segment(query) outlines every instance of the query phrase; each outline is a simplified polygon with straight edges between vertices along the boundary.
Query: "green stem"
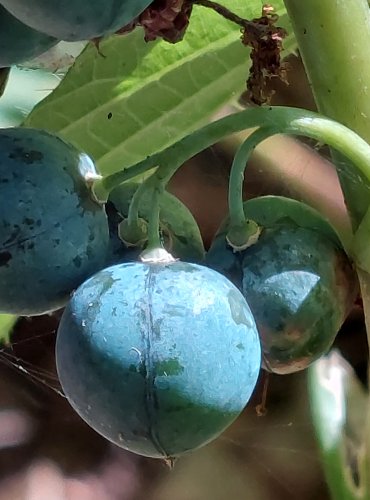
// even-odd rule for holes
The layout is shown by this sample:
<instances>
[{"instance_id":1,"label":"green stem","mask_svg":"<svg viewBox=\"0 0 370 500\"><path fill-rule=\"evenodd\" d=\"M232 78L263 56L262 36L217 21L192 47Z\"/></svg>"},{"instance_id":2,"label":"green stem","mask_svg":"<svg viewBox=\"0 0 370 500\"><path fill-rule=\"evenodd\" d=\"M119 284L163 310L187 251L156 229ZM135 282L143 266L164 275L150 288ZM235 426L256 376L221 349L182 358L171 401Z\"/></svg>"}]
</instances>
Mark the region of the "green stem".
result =
<instances>
[{"instance_id":1,"label":"green stem","mask_svg":"<svg viewBox=\"0 0 370 500\"><path fill-rule=\"evenodd\" d=\"M148 242L146 250L152 250L162 247L159 225L160 225L160 220L159 216L160 212L160 197L163 192L163 185L156 182L152 189L152 211L151 215L149 219L148 232Z\"/></svg>"},{"instance_id":2,"label":"green stem","mask_svg":"<svg viewBox=\"0 0 370 500\"><path fill-rule=\"evenodd\" d=\"M283 107L266 107L245 110L225 117L204 127L164 150L127 169L102 179L94 184L94 190L99 199L107 199L109 191L121 183L159 165L155 173L156 179L164 188L171 177L183 164L187 160L226 136L245 129L260 126L271 132L262 133L265 138L273 132L306 136L327 144L349 160L350 164L346 163L337 168L346 179L348 185L352 186L353 190L358 189L358 178L362 178L367 194L370 186L370 146L354 132L341 124L312 112L295 108ZM349 253L352 242L352 234L345 234L341 233L342 243ZM368 196L364 199L364 204L360 213L362 221L369 207L369 200ZM370 271L370 258L368 263L360 262L363 268ZM363 244L358 244L357 248L363 248ZM249 233L251 228L246 228Z\"/></svg>"},{"instance_id":3,"label":"green stem","mask_svg":"<svg viewBox=\"0 0 370 500\"><path fill-rule=\"evenodd\" d=\"M369 160L370 146L353 132L347 129L342 125L324 118L304 118L290 120L284 123L282 119L275 121L274 126L268 126L257 130L245 141L239 149L234 161L231 171L229 197L231 227L236 226L230 242L236 241L238 247L243 246L239 236L243 230L242 223L244 219L242 192L243 186L244 170L251 154L259 142L276 133L303 135L325 142L350 160L359 170L369 185L370 181L370 164ZM368 211L363 218L364 223L360 225L361 234L356 239L356 248L362 251L362 233L369 233ZM370 257L367 252L352 256L365 269L370 269ZM348 253L352 252L352 239L349 235L346 239L341 241ZM247 239L256 232L256 228L252 226L246 229L244 242L247 243ZM344 134L344 130L348 130L348 133Z\"/></svg>"},{"instance_id":4,"label":"green stem","mask_svg":"<svg viewBox=\"0 0 370 500\"><path fill-rule=\"evenodd\" d=\"M352 131L338 123L312 112L295 108L281 107L264 107L250 109L228 116L209 124L166 149L148 158L129 168L106 177L94 184L94 190L98 198L102 200L107 199L109 192L117 185L139 175L156 166L160 165L157 174L167 181L185 161L214 144L226 136L245 129L260 126L273 128L277 131L285 132L289 129L289 133L311 137L321 142L325 142L342 153L355 165L357 172L348 172L356 182L357 174L361 174L370 184L370 146Z\"/></svg>"},{"instance_id":5,"label":"green stem","mask_svg":"<svg viewBox=\"0 0 370 500\"><path fill-rule=\"evenodd\" d=\"M164 187L162 183L154 173L144 181L140 185L133 196L130 204L127 219L127 227L134 229L139 225L139 211L141 198L145 193L152 192L152 212L148 222L147 236L148 242L146 246L147 250L158 248L162 246L161 243L159 231L159 215L160 209L159 202L161 194L163 193Z\"/></svg>"},{"instance_id":6,"label":"green stem","mask_svg":"<svg viewBox=\"0 0 370 500\"><path fill-rule=\"evenodd\" d=\"M370 109L370 12L367 0L284 0L295 34L319 112L346 125L370 143L370 129L369 125ZM333 158L338 167L338 172L341 185L354 228L356 229L367 209L369 196L368 187L360 175L357 183L349 182L345 172L341 172L339 168L344 161L340 155L334 153Z\"/></svg>"},{"instance_id":7,"label":"green stem","mask_svg":"<svg viewBox=\"0 0 370 500\"><path fill-rule=\"evenodd\" d=\"M370 242L370 208L369 208L363 218L357 229L352 243L351 252L355 258L355 262L358 269L362 269L370 271L370 254L369 250ZM370 314L370 309L367 313Z\"/></svg>"},{"instance_id":8,"label":"green stem","mask_svg":"<svg viewBox=\"0 0 370 500\"><path fill-rule=\"evenodd\" d=\"M348 391L350 387L349 379L353 374L342 360L339 353L334 350L328 355L322 358L308 369L308 383L311 414L314 422L319 444L323 458L323 467L329 489L333 498L340 500L364 500L362 488L357 488L353 481L351 467L346 461L347 457L346 449L347 445L346 426L346 419L348 407Z\"/></svg>"},{"instance_id":9,"label":"green stem","mask_svg":"<svg viewBox=\"0 0 370 500\"><path fill-rule=\"evenodd\" d=\"M143 194L151 188L149 184L150 177L143 182L139 186L136 190L131 200L127 218L120 223L119 228L119 233L120 237L127 245L142 246L147 241L148 231L147 222L139 217L140 200Z\"/></svg>"},{"instance_id":10,"label":"green stem","mask_svg":"<svg viewBox=\"0 0 370 500\"><path fill-rule=\"evenodd\" d=\"M235 154L230 174L229 185L229 194L228 198L230 219L230 226L242 226L245 220L245 217L243 205L243 194L244 174L249 159L254 150L259 143L276 133L276 129L263 127L258 129L249 136L241 145Z\"/></svg>"},{"instance_id":11,"label":"green stem","mask_svg":"<svg viewBox=\"0 0 370 500\"><path fill-rule=\"evenodd\" d=\"M363 463L360 476L362 482L364 486L364 491L363 500L370 500L370 398L368 394L367 405L367 414L365 431L364 433L362 457ZM357 272L359 280L361 295L364 307L365 324L367 333L369 340L370 326L370 274L362 269L357 269Z\"/></svg>"},{"instance_id":12,"label":"green stem","mask_svg":"<svg viewBox=\"0 0 370 500\"><path fill-rule=\"evenodd\" d=\"M127 226L130 228L137 226L139 217L140 200L143 194L148 191L151 187L151 177L149 177L139 185L133 196L131 200L127 217Z\"/></svg>"},{"instance_id":13,"label":"green stem","mask_svg":"<svg viewBox=\"0 0 370 500\"><path fill-rule=\"evenodd\" d=\"M296 37L300 51L319 111L335 120L340 121L355 131L370 143L370 129L369 125L370 109L370 12L367 0L284 0ZM356 229L358 228L353 247L359 254L358 273L363 301L368 341L370 346L370 281L369 268L363 265L361 257L370 246L370 234L367 228L369 191L367 183L360 178L357 183L339 172L343 192ZM364 460L368 463L364 470L368 471L370 467L370 396L368 400L367 420L368 428L364 438L366 449ZM364 498L370 496L370 475L367 471L364 481L365 487ZM334 155L334 159L339 166L342 159Z\"/></svg>"},{"instance_id":14,"label":"green stem","mask_svg":"<svg viewBox=\"0 0 370 500\"><path fill-rule=\"evenodd\" d=\"M133 195L129 208L127 219L126 232L127 236L136 234L136 231L140 231L142 225L139 217L139 213L141 198L147 193L152 193L152 210L149 218L146 235L148 242L145 249L149 250L162 247L159 228L160 222L159 216L160 210L160 197L163 193L164 185L160 177L155 173L143 181Z\"/></svg>"},{"instance_id":15,"label":"green stem","mask_svg":"<svg viewBox=\"0 0 370 500\"><path fill-rule=\"evenodd\" d=\"M274 128L270 127L264 127L256 130L241 144L235 155L231 169L229 184L229 196L228 196L230 220L229 228L226 237L228 244L236 251L244 250L258 241L261 232L261 228L255 220L246 219L244 212L243 197L244 173L251 155L258 144L272 135L276 132Z\"/></svg>"},{"instance_id":16,"label":"green stem","mask_svg":"<svg viewBox=\"0 0 370 500\"><path fill-rule=\"evenodd\" d=\"M368 0L284 0L285 5L293 27L296 38L317 105L320 112L346 125L370 142L370 129L369 125L370 107L370 14Z\"/></svg>"},{"instance_id":17,"label":"green stem","mask_svg":"<svg viewBox=\"0 0 370 500\"><path fill-rule=\"evenodd\" d=\"M95 181L93 187L93 192L97 200L104 202L108 201L109 194L115 187L135 177L143 174L154 167L158 166L158 162L156 160L158 155L153 155L132 166L123 169L100 180Z\"/></svg>"}]
</instances>

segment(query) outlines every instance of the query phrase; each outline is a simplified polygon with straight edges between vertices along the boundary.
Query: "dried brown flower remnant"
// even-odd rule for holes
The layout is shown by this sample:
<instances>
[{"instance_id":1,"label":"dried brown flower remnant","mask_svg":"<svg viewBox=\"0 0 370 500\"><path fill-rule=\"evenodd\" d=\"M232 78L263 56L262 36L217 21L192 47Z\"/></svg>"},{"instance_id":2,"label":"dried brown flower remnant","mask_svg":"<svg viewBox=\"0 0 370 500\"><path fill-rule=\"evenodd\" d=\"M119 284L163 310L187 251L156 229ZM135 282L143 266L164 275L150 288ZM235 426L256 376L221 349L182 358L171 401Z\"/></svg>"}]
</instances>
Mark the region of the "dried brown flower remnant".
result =
<instances>
[{"instance_id":1,"label":"dried brown flower remnant","mask_svg":"<svg viewBox=\"0 0 370 500\"><path fill-rule=\"evenodd\" d=\"M128 25L120 29L118 33L122 34L131 31L137 26L143 26L145 33L145 41L152 41L159 37L172 44L181 41L188 27L193 5L200 5L213 10L223 17L239 25L242 30L242 43L251 48L251 56L252 64L247 82L248 98L254 103L260 105L269 101L273 92L268 87L268 82L272 77L277 77L284 81L286 70L281 60L282 43L287 33L283 28L276 26L278 16L271 5L265 4L262 9L262 16L252 20L246 20L235 14L222 5L212 0L154 0L141 14Z\"/></svg>"},{"instance_id":2,"label":"dried brown flower remnant","mask_svg":"<svg viewBox=\"0 0 370 500\"><path fill-rule=\"evenodd\" d=\"M251 56L252 64L247 82L247 88L249 92L249 97L252 102L259 105L268 102L273 92L266 87L269 79L277 77L284 81L286 77L286 69L284 64L281 60L282 43L287 34L284 29L275 25L279 17L274 12L273 6L267 5L263 6L262 17L254 19L243 27L242 34L242 43L247 46L251 47Z\"/></svg>"},{"instance_id":3,"label":"dried brown flower remnant","mask_svg":"<svg viewBox=\"0 0 370 500\"><path fill-rule=\"evenodd\" d=\"M152 41L159 37L169 42L174 43L179 42L183 37L187 28L192 9L192 3L187 0L155 0L139 17L139 24L144 28L146 41Z\"/></svg>"},{"instance_id":4,"label":"dried brown flower remnant","mask_svg":"<svg viewBox=\"0 0 370 500\"><path fill-rule=\"evenodd\" d=\"M116 34L122 34L127 33L133 30L138 26L142 26L145 33L145 41L153 41L159 37L170 43L176 43L182 40L188 26L193 4L190 0L154 0L143 12L128 25L120 29Z\"/></svg>"},{"instance_id":5,"label":"dried brown flower remnant","mask_svg":"<svg viewBox=\"0 0 370 500\"><path fill-rule=\"evenodd\" d=\"M281 61L282 42L288 33L282 28L275 25L278 20L278 16L271 5L265 4L262 9L262 16L252 20L247 20L242 18L230 11L225 7L211 0L193 0L193 3L212 9L223 17L241 26L242 30L242 43L251 48L251 56L252 64L247 82L248 97L254 103L260 105L268 102L273 92L268 89L268 81L274 77L278 77L284 81L286 70L284 65Z\"/></svg>"}]
</instances>

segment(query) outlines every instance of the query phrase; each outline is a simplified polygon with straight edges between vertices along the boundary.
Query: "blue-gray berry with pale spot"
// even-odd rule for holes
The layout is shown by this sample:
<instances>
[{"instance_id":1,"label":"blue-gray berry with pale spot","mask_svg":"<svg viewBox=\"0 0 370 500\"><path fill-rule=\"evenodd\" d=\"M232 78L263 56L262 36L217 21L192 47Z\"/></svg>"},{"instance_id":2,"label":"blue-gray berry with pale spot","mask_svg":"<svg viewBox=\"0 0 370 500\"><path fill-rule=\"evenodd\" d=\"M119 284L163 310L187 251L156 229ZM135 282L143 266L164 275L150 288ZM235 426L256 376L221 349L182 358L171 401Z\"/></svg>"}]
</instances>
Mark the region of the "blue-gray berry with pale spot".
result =
<instances>
[{"instance_id":1,"label":"blue-gray berry with pale spot","mask_svg":"<svg viewBox=\"0 0 370 500\"><path fill-rule=\"evenodd\" d=\"M252 314L243 296L233 284L219 273L200 265L176 261L167 264L151 263L125 263L110 267L96 274L78 288L64 312L57 335L56 356L59 379L68 400L83 419L98 432L114 443L128 450L145 456L161 458L175 457L204 445L217 437L236 419L247 403L255 387L260 368L261 358L260 342Z\"/></svg>"}]
</instances>

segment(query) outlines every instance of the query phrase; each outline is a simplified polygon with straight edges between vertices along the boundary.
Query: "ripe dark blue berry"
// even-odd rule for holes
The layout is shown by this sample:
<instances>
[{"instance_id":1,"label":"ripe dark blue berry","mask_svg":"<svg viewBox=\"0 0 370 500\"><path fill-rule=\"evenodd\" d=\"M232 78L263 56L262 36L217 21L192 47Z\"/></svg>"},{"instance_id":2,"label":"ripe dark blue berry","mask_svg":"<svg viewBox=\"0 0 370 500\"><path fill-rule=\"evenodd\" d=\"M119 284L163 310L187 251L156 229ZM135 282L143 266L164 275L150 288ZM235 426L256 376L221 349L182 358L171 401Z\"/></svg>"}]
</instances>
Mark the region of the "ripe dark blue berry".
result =
<instances>
[{"instance_id":1,"label":"ripe dark blue berry","mask_svg":"<svg viewBox=\"0 0 370 500\"><path fill-rule=\"evenodd\" d=\"M4 8L0 6L0 67L8 67L12 65L18 64L38 56L50 48L58 43L58 39L39 32L27 26L14 17Z\"/></svg>"},{"instance_id":2,"label":"ripe dark blue berry","mask_svg":"<svg viewBox=\"0 0 370 500\"><path fill-rule=\"evenodd\" d=\"M87 40L103 36L116 31L120 28L128 24L150 4L150 0L88 0L33 0L1 0L1 4L14 16L27 25L41 32L60 39L68 41Z\"/></svg>"},{"instance_id":3,"label":"ripe dark blue berry","mask_svg":"<svg viewBox=\"0 0 370 500\"><path fill-rule=\"evenodd\" d=\"M0 130L0 312L22 315L36 315L60 308L68 301L71 292L87 278L105 265L109 239L108 225L104 208L93 201L86 178L97 174L90 158L56 136L39 130L23 128L12 128Z\"/></svg>"}]
</instances>

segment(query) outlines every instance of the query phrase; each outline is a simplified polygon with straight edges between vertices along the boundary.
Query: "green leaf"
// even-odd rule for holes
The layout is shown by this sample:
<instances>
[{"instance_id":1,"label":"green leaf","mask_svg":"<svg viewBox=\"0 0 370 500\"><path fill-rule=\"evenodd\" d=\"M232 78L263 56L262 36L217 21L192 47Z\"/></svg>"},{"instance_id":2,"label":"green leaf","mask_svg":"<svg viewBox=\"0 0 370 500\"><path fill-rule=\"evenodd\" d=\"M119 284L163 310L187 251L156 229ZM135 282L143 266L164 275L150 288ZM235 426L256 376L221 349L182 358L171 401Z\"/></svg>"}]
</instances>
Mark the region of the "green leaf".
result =
<instances>
[{"instance_id":1,"label":"green leaf","mask_svg":"<svg viewBox=\"0 0 370 500\"><path fill-rule=\"evenodd\" d=\"M250 64L248 49L241 44L239 27L224 19L214 12L201 6L194 6L189 29L183 41L173 45L162 41L144 43L142 29L137 29L128 35L111 37L100 45L100 54L92 44L85 49L57 89L34 109L25 122L25 126L40 127L59 134L93 157L103 175L110 174L139 161L149 155L170 145L205 123L210 116L225 103L238 97L244 88ZM227 7L248 19L261 15L261 0L230 0ZM296 45L290 36L284 43L286 52L294 50ZM274 0L273 4L279 13L284 13L282 0ZM277 23L287 29L288 18L284 14Z\"/></svg>"},{"instance_id":2,"label":"green leaf","mask_svg":"<svg viewBox=\"0 0 370 500\"><path fill-rule=\"evenodd\" d=\"M309 393L313 420L320 449L322 454L325 473L333 499L352 500L369 498L364 481L367 475L363 449L364 444L367 402L367 396L353 369L337 351L333 350L329 355L320 359L309 368Z\"/></svg>"},{"instance_id":3,"label":"green leaf","mask_svg":"<svg viewBox=\"0 0 370 500\"><path fill-rule=\"evenodd\" d=\"M0 343L5 343L9 342L12 329L17 319L17 316L10 315L6 314L2 314L1 316L0 314Z\"/></svg>"}]
</instances>

